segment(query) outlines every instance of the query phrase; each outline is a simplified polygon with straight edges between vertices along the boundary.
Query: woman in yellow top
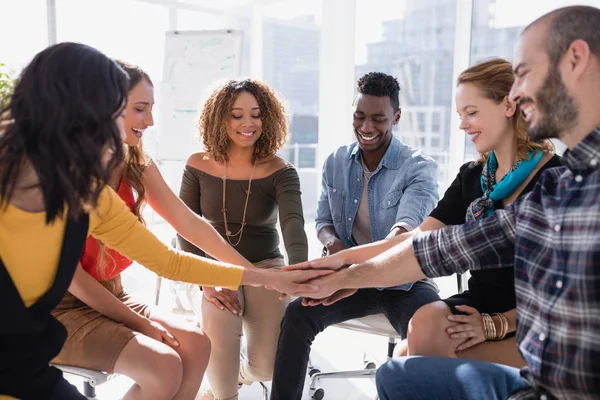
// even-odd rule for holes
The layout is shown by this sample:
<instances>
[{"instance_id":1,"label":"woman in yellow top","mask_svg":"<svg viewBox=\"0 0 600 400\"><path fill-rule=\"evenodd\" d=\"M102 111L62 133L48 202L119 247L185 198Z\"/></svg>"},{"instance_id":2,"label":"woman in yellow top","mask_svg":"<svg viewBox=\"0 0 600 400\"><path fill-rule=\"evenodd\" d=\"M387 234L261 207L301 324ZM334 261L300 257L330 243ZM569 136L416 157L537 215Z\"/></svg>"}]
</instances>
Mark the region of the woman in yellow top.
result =
<instances>
[{"instance_id":1,"label":"woman in yellow top","mask_svg":"<svg viewBox=\"0 0 600 400\"><path fill-rule=\"evenodd\" d=\"M9 103L1 102L0 116L13 118L0 132L0 308L2 319L0 326L0 398L40 399L85 399L63 379L60 371L49 366L49 361L57 355L65 341L66 331L50 314L68 289L88 233L125 256L168 278L203 285L236 288L241 284L266 285L287 293L295 293L308 286L297 283L312 279L314 275L294 275L284 272L244 268L175 251L163 244L146 229L113 190L104 186L123 157L123 123L127 94L127 76L115 63L93 48L81 44L61 43L39 53L21 74Z\"/></svg>"},{"instance_id":2,"label":"woman in yellow top","mask_svg":"<svg viewBox=\"0 0 600 400\"><path fill-rule=\"evenodd\" d=\"M105 247L92 237L88 237L79 265L68 292L52 314L68 331L67 339L60 353L52 362L67 365L123 374L133 379L135 383L124 398L163 399L195 399L210 356L210 341L197 324L165 315L130 296L124 291L120 274L131 265L132 261L111 249ZM126 137L124 158L112 175L109 184L125 202L136 217L141 220L141 209L146 202L180 233L216 259L244 266L253 266L222 238L210 223L193 212L175 195L163 179L157 166L143 153L142 138L145 130L153 124L154 89L150 77L138 67L118 61L129 77L128 99L123 123Z\"/></svg>"}]
</instances>

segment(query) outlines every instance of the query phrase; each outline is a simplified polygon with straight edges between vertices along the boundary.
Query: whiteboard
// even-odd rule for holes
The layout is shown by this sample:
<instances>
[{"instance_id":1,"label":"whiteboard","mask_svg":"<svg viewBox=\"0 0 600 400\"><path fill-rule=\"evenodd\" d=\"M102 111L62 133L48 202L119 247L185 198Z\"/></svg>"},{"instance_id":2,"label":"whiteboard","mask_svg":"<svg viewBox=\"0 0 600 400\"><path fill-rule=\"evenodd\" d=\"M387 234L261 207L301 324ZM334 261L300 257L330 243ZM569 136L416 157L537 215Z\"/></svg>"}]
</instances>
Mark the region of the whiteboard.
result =
<instances>
[{"instance_id":1,"label":"whiteboard","mask_svg":"<svg viewBox=\"0 0 600 400\"><path fill-rule=\"evenodd\" d=\"M205 98L209 95L208 90L219 80L236 77L241 74L242 46L243 34L241 30L215 30L211 31L176 31L166 32L163 77L160 87L158 106L159 110L158 131L155 156L157 161L184 161L193 153L201 150L197 125L200 109Z\"/></svg>"}]
</instances>

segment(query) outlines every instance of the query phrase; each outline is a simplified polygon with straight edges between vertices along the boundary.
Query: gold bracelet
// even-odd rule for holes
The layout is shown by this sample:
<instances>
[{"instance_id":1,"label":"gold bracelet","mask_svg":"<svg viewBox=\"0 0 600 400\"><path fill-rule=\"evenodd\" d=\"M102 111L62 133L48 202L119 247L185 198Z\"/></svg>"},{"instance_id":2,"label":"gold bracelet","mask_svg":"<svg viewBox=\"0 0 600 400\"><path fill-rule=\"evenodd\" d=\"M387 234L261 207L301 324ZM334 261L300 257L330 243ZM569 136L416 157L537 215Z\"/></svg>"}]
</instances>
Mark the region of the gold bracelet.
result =
<instances>
[{"instance_id":1,"label":"gold bracelet","mask_svg":"<svg viewBox=\"0 0 600 400\"><path fill-rule=\"evenodd\" d=\"M495 339L497 340L501 340L505 338L508 333L509 327L508 319L507 318L504 314L500 313L494 313L493 315L498 317L500 321L501 326L501 330L500 335Z\"/></svg>"},{"instance_id":2,"label":"gold bracelet","mask_svg":"<svg viewBox=\"0 0 600 400\"><path fill-rule=\"evenodd\" d=\"M486 313L482 314L482 315L484 323L484 331L485 339L488 340L494 340L496 336L496 330L494 322L492 318L489 314Z\"/></svg>"},{"instance_id":3,"label":"gold bracelet","mask_svg":"<svg viewBox=\"0 0 600 400\"><path fill-rule=\"evenodd\" d=\"M489 314L482 313L482 320L484 333L484 337L487 341L488 340L489 334L486 317Z\"/></svg>"}]
</instances>

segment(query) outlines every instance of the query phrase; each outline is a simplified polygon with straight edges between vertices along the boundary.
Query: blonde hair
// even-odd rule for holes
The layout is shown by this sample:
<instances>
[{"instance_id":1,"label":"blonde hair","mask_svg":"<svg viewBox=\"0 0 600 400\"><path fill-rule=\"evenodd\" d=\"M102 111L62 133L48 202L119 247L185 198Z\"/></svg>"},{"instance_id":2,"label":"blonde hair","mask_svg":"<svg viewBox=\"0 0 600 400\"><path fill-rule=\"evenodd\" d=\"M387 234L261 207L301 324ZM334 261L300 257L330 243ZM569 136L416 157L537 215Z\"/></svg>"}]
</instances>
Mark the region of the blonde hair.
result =
<instances>
[{"instance_id":1,"label":"blonde hair","mask_svg":"<svg viewBox=\"0 0 600 400\"><path fill-rule=\"evenodd\" d=\"M511 63L504 59L500 58L494 58L479 63L467 69L460 74L457 80L457 86L466 83L471 83L478 87L482 95L497 104L502 103L509 94L514 82L514 76ZM550 141L545 139L540 141L535 141L531 140L527 133L527 124L519 106L517 104L515 112L511 119L517 143L517 153L519 159L526 159L531 150L540 150L546 152L554 152L554 147ZM479 162L485 163L490 153L482 153Z\"/></svg>"}]
</instances>

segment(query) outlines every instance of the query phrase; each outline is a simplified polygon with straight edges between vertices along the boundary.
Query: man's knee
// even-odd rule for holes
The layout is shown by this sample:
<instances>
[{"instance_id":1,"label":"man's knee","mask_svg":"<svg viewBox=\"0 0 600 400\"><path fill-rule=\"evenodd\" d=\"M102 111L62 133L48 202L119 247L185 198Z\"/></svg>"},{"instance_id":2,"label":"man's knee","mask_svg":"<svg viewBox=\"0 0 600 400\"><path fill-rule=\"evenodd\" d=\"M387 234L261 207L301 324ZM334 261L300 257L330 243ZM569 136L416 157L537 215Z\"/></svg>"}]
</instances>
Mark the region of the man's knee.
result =
<instances>
[{"instance_id":1,"label":"man's knee","mask_svg":"<svg viewBox=\"0 0 600 400\"><path fill-rule=\"evenodd\" d=\"M302 306L302 299L300 298L290 303L287 307L281 323L281 331L292 329L304 332L316 330L316 323L313 323L308 307Z\"/></svg>"},{"instance_id":2,"label":"man's knee","mask_svg":"<svg viewBox=\"0 0 600 400\"><path fill-rule=\"evenodd\" d=\"M385 363L379 367L376 373L376 381L377 391L381 399L382 400L396 399L399 388L399 386L406 380L401 377L403 359L394 359Z\"/></svg>"}]
</instances>

